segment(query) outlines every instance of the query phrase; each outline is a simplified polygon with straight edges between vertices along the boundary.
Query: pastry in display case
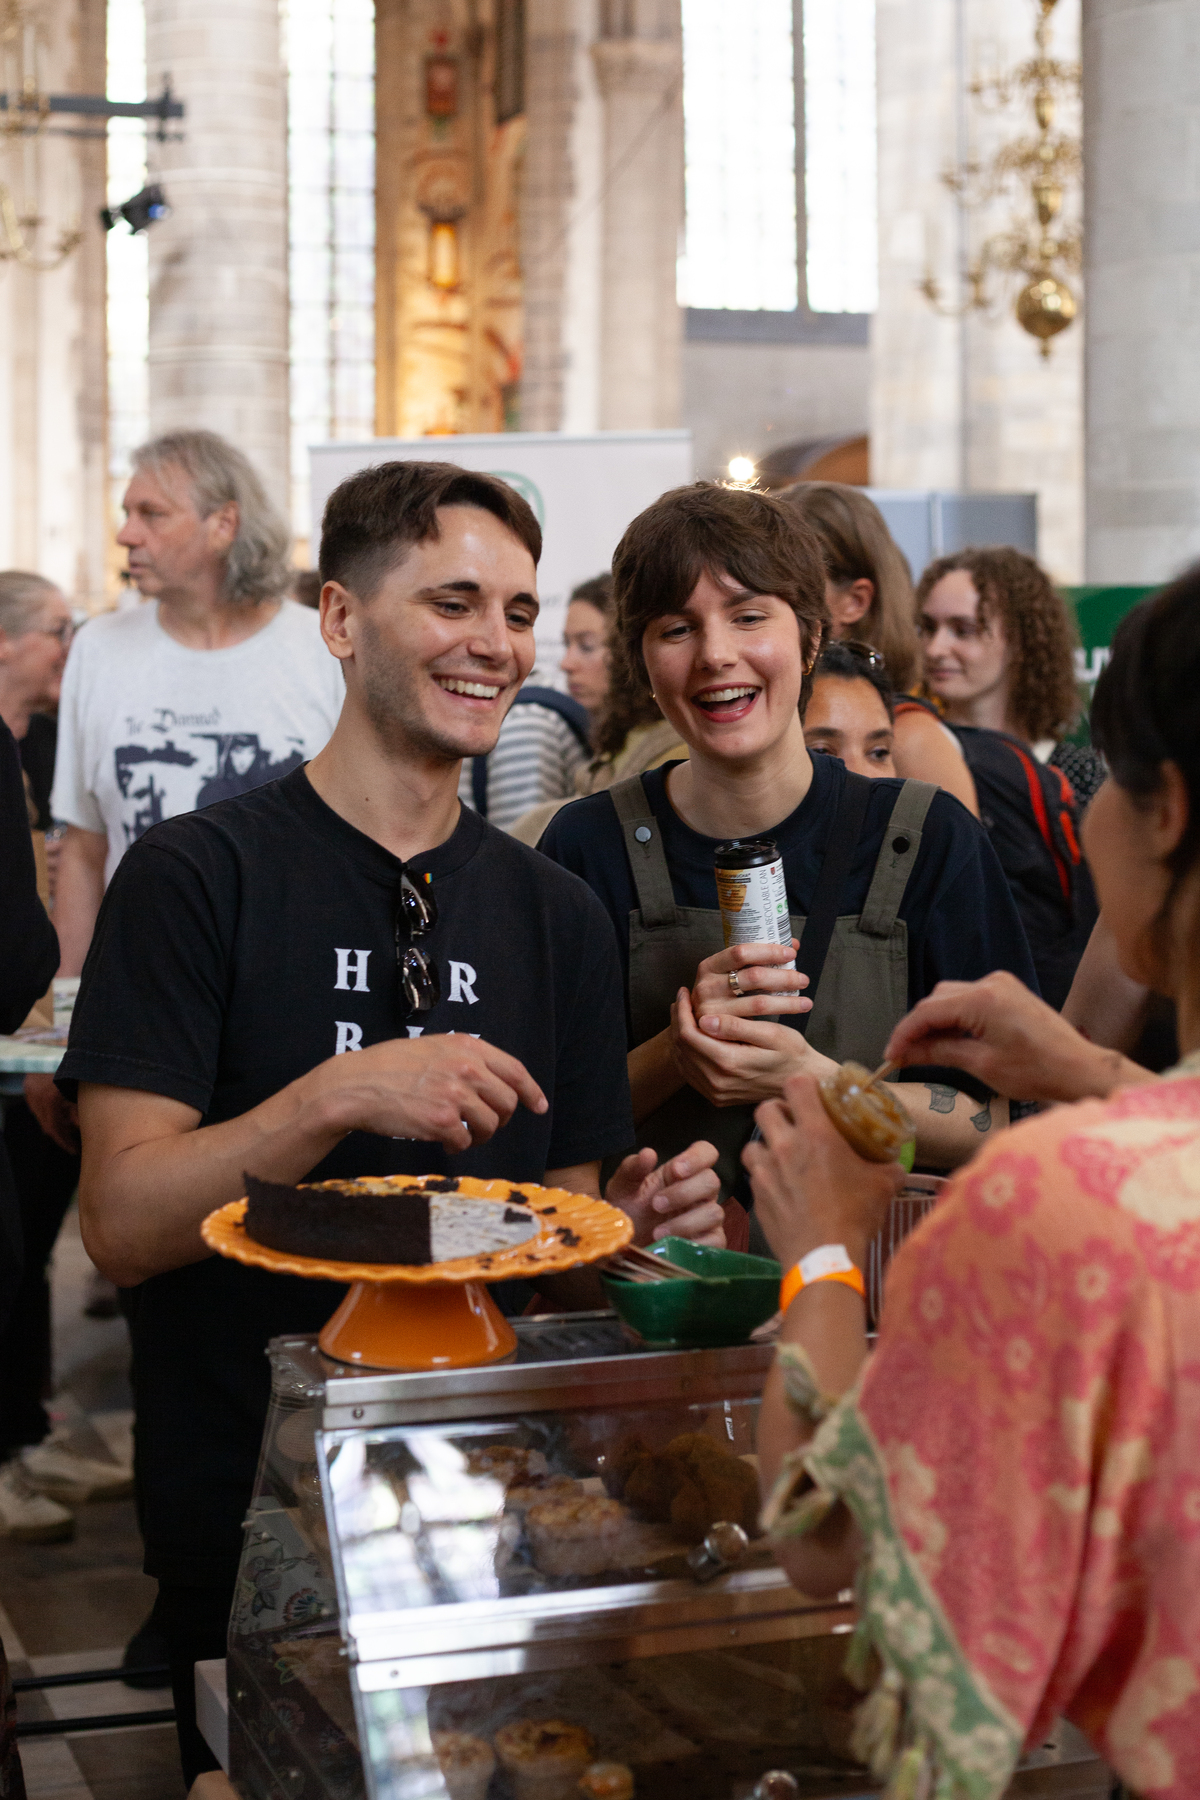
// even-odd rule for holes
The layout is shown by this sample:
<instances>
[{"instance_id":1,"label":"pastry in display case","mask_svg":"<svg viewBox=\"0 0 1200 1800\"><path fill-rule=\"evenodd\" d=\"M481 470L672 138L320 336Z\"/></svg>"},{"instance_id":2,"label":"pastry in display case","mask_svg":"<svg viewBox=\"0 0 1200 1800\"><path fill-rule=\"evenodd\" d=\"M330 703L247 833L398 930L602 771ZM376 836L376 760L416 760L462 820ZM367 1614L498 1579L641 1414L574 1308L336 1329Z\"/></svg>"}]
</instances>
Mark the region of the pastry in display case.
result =
<instances>
[{"instance_id":1,"label":"pastry in display case","mask_svg":"<svg viewBox=\"0 0 1200 1800\"><path fill-rule=\"evenodd\" d=\"M601 1314L518 1321L515 1364L404 1375L332 1363L309 1337L272 1344L273 1391L229 1640L230 1774L243 1800L425 1800L632 1800L784 1800L878 1792L849 1749L859 1694L842 1671L855 1619L850 1594L815 1603L791 1589L758 1528L755 1426L771 1348L632 1353L617 1320Z\"/></svg>"}]
</instances>

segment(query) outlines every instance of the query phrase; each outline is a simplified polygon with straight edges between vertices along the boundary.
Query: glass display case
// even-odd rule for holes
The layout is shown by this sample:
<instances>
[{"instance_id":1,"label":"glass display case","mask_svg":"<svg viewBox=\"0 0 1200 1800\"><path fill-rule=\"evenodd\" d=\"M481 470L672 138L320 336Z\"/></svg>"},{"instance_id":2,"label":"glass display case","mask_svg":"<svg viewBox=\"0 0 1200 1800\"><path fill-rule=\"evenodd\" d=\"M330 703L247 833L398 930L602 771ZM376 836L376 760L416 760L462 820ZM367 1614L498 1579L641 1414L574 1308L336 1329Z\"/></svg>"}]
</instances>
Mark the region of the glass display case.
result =
<instances>
[{"instance_id":1,"label":"glass display case","mask_svg":"<svg viewBox=\"0 0 1200 1800\"><path fill-rule=\"evenodd\" d=\"M332 1365L307 1337L272 1344L273 1392L229 1635L230 1774L244 1800L425 1800L631 1800L748 1800L767 1771L787 1770L786 1792L806 1796L865 1795L878 1789L850 1756L852 1713L860 1698L841 1673L854 1616L850 1593L816 1604L791 1589L757 1528L756 1419L771 1348L634 1353L609 1315L519 1321L517 1360L499 1367L400 1375ZM1063 1770L1095 1759L1067 1755L1058 1740L1041 1759ZM1106 1793L1097 1786L1038 1786L1037 1792Z\"/></svg>"}]
</instances>

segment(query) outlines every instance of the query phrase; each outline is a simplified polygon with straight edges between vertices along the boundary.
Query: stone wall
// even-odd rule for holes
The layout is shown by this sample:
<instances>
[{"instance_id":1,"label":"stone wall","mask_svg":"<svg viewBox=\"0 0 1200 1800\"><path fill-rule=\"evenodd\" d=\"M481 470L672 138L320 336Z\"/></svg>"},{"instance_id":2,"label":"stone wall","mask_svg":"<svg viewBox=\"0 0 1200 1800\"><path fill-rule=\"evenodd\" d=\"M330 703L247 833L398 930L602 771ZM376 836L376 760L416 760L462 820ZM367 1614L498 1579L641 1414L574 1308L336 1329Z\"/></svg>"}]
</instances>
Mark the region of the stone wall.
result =
<instances>
[{"instance_id":1,"label":"stone wall","mask_svg":"<svg viewBox=\"0 0 1200 1800\"><path fill-rule=\"evenodd\" d=\"M219 431L252 458L280 509L287 512L289 451L286 106L277 0L147 0L147 89L156 93L167 75L187 107L182 140L151 147L172 207L171 217L156 225L149 238L150 319L149 394L151 432L200 427Z\"/></svg>"}]
</instances>

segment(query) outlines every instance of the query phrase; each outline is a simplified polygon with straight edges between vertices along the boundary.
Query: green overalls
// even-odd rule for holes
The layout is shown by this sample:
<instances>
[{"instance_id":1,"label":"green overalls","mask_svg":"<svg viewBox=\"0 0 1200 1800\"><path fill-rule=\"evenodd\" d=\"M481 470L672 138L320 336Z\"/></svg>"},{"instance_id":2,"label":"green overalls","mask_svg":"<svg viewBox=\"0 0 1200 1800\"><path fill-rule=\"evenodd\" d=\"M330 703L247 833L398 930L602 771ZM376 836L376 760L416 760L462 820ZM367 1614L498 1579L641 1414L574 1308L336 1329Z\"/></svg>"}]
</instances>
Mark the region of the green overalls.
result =
<instances>
[{"instance_id":1,"label":"green overalls","mask_svg":"<svg viewBox=\"0 0 1200 1800\"><path fill-rule=\"evenodd\" d=\"M908 1010L907 926L897 915L919 850L925 817L937 787L907 779L893 806L863 911L856 915L837 915L822 966L810 972L810 990L816 1001L810 1014L784 1016L780 1022L802 1031L813 1048L841 1062L851 1057L872 1068L880 1062L891 1031ZM614 785L609 791L620 820L638 903L629 918L629 996L633 1044L641 1044L667 1027L678 988L693 985L699 961L725 948L719 910L677 906L659 829L638 777ZM740 1152L754 1125L750 1106L715 1107L686 1085L637 1126L637 1146L652 1145L665 1160L701 1137L717 1146L723 1199L732 1193L741 1173ZM793 936L803 938L806 919L791 915Z\"/></svg>"}]
</instances>

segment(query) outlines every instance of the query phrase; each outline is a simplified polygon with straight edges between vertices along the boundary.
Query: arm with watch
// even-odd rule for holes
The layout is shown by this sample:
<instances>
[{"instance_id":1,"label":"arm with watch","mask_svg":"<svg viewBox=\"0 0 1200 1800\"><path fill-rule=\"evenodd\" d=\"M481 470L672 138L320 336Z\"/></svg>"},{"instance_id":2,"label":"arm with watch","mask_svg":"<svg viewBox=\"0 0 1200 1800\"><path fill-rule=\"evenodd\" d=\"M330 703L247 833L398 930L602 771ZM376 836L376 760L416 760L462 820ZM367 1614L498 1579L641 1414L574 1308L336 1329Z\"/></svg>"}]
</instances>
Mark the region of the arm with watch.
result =
<instances>
[{"instance_id":1,"label":"arm with watch","mask_svg":"<svg viewBox=\"0 0 1200 1800\"><path fill-rule=\"evenodd\" d=\"M761 1104L756 1115L762 1139L748 1145L742 1155L754 1190L756 1215L783 1269L781 1346L794 1346L805 1357L819 1395L828 1406L854 1385L867 1353L864 1271L868 1249L905 1177L899 1164L870 1164L858 1156L829 1120L813 1077L800 1075L785 1081L782 1098ZM860 1549L856 1526L840 1501L816 1531L775 1542L778 1560L797 1589L815 1596L834 1593L852 1583ZM783 1359L773 1367L764 1392L757 1445L763 1494L769 1496L787 1456L803 1447L816 1428L789 1404Z\"/></svg>"}]
</instances>

